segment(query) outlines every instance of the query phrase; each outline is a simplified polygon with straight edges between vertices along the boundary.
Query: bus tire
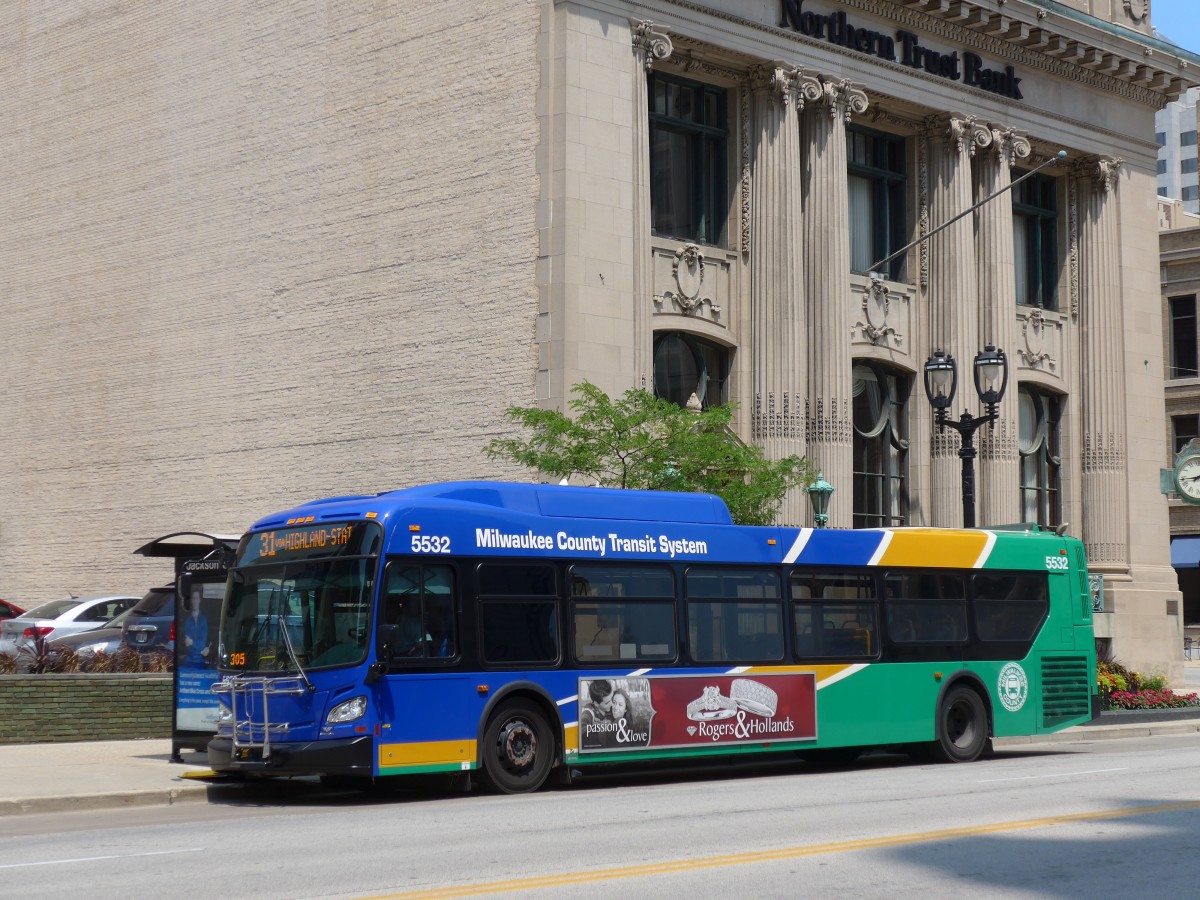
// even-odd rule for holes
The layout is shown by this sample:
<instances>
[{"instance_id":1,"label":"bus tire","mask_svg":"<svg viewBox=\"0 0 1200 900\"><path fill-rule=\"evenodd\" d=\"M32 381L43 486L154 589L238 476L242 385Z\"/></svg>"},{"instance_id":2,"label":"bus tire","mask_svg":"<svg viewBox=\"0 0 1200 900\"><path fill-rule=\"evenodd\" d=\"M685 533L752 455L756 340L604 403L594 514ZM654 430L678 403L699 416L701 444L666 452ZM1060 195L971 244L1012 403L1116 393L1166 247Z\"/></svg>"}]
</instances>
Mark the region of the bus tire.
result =
<instances>
[{"instance_id":1,"label":"bus tire","mask_svg":"<svg viewBox=\"0 0 1200 900\"><path fill-rule=\"evenodd\" d=\"M948 690L939 703L936 721L936 738L931 747L935 758L945 762L957 763L974 761L980 756L988 743L988 718L984 704L978 693L965 685L956 685Z\"/></svg>"},{"instance_id":2,"label":"bus tire","mask_svg":"<svg viewBox=\"0 0 1200 900\"><path fill-rule=\"evenodd\" d=\"M485 779L490 786L501 793L512 794L536 791L544 784L554 763L555 745L551 729L542 713L528 703L515 702L504 705L493 714L485 730L482 754L482 766Z\"/></svg>"}]
</instances>

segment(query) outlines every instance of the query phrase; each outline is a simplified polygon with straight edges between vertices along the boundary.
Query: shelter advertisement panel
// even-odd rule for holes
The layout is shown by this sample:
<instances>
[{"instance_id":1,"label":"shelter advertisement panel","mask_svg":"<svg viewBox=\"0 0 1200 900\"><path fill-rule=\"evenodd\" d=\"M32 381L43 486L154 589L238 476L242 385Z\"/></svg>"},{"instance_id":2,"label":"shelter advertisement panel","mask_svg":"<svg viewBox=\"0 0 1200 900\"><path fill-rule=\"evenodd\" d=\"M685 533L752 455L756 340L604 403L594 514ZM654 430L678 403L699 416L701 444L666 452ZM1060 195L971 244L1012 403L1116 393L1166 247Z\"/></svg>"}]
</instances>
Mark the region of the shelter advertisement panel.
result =
<instances>
[{"instance_id":1,"label":"shelter advertisement panel","mask_svg":"<svg viewBox=\"0 0 1200 900\"><path fill-rule=\"evenodd\" d=\"M814 673L785 674L697 675L579 679L579 749L581 753L730 745L812 739L816 738L816 693Z\"/></svg>"},{"instance_id":2,"label":"shelter advertisement panel","mask_svg":"<svg viewBox=\"0 0 1200 900\"><path fill-rule=\"evenodd\" d=\"M218 677L216 665L216 624L219 620L225 585L224 579L216 582L200 583L193 581L189 587L189 597L180 597L176 647L176 666L178 682L176 698L175 725L177 730L215 733L217 717L220 707L211 689Z\"/></svg>"}]
</instances>

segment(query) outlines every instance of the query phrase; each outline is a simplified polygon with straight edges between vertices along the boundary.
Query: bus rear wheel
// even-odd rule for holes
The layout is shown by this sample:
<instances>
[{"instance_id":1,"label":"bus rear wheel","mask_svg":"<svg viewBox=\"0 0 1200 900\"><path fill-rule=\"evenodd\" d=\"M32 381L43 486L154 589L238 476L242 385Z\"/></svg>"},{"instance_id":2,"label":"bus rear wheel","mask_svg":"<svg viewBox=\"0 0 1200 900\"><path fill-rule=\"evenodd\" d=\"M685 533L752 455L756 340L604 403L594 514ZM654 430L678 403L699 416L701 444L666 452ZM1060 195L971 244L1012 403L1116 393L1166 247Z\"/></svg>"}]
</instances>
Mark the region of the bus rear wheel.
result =
<instances>
[{"instance_id":1,"label":"bus rear wheel","mask_svg":"<svg viewBox=\"0 0 1200 900\"><path fill-rule=\"evenodd\" d=\"M943 697L938 707L936 725L936 739L931 748L935 757L946 762L968 762L976 760L982 753L988 742L987 714L982 700L975 691L965 686L960 685L951 688Z\"/></svg>"},{"instance_id":2,"label":"bus rear wheel","mask_svg":"<svg viewBox=\"0 0 1200 900\"><path fill-rule=\"evenodd\" d=\"M510 794L537 791L544 783L554 762L555 750L554 739L544 716L531 706L521 703L513 703L502 707L489 720L484 736L482 759L483 771L486 781L499 792Z\"/></svg>"}]
</instances>

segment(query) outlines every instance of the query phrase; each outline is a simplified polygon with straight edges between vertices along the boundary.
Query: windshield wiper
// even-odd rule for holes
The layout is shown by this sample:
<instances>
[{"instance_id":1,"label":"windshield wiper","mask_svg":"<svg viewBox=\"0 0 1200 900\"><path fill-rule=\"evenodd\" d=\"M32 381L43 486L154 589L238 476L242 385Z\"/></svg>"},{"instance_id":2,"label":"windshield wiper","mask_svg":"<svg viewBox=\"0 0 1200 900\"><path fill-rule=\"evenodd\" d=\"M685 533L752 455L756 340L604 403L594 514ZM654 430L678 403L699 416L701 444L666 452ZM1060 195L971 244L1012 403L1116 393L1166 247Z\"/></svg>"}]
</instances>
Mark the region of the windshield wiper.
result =
<instances>
[{"instance_id":1,"label":"windshield wiper","mask_svg":"<svg viewBox=\"0 0 1200 900\"><path fill-rule=\"evenodd\" d=\"M301 665L295 652L287 629L286 616L282 612L277 614L278 626L282 634L285 646L288 652L290 658L306 687L310 692L314 692L315 688L308 678Z\"/></svg>"}]
</instances>

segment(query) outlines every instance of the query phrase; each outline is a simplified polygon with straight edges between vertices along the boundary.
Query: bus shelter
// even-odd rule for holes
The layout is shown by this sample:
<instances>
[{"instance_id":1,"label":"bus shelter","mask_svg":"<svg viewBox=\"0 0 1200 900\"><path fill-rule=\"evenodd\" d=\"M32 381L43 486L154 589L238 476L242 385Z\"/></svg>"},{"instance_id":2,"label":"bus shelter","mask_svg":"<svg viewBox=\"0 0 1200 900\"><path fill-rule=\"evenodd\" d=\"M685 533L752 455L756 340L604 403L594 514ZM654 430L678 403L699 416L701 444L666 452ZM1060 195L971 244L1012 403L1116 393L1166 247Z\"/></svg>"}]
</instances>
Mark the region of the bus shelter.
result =
<instances>
[{"instance_id":1,"label":"bus shelter","mask_svg":"<svg viewBox=\"0 0 1200 900\"><path fill-rule=\"evenodd\" d=\"M216 661L216 635L226 579L240 536L190 531L181 531L164 535L138 548L135 553L146 557L169 558L174 561L174 584L176 592L172 633L174 638L172 760L179 763L181 749L204 750L215 731L219 705L211 689L218 676Z\"/></svg>"}]
</instances>

